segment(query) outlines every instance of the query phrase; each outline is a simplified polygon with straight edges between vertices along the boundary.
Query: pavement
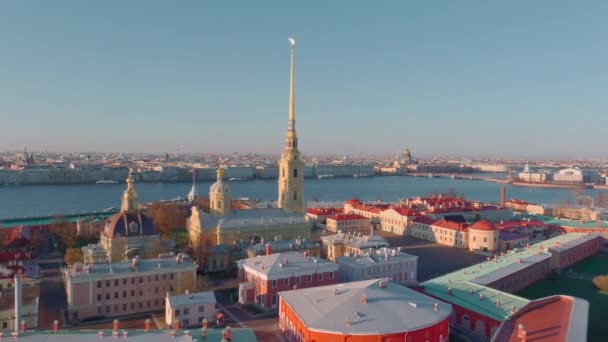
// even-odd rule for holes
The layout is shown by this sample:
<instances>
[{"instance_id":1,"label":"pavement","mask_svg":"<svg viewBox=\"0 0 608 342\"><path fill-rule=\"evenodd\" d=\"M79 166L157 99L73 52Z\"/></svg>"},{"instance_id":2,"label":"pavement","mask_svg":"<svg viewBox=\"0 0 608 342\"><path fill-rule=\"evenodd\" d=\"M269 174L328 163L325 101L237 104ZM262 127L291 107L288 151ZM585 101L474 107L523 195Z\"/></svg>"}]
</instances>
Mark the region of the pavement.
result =
<instances>
[{"instance_id":1,"label":"pavement","mask_svg":"<svg viewBox=\"0 0 608 342\"><path fill-rule=\"evenodd\" d=\"M278 317L275 311L264 314L253 316L241 308L239 304L233 303L224 293L216 292L217 307L228 316L227 326L236 327L247 327L252 329L259 341L274 341L278 342L283 341L288 341L278 326Z\"/></svg>"},{"instance_id":2,"label":"pavement","mask_svg":"<svg viewBox=\"0 0 608 342\"><path fill-rule=\"evenodd\" d=\"M52 329L52 324L54 320L58 320L65 324L65 320L62 314L67 306L66 294L64 288L62 280L60 275L59 268L63 262L63 256L58 253L40 255L38 260L41 270L40 293L38 327L40 329Z\"/></svg>"},{"instance_id":3,"label":"pavement","mask_svg":"<svg viewBox=\"0 0 608 342\"><path fill-rule=\"evenodd\" d=\"M382 231L375 231L374 234L384 237L389 243L391 247L402 247L402 251L406 253L418 256L418 267L417 278L419 283L447 273L485 261L486 257L469 251L465 249L450 247L409 236L403 236Z\"/></svg>"}]
</instances>

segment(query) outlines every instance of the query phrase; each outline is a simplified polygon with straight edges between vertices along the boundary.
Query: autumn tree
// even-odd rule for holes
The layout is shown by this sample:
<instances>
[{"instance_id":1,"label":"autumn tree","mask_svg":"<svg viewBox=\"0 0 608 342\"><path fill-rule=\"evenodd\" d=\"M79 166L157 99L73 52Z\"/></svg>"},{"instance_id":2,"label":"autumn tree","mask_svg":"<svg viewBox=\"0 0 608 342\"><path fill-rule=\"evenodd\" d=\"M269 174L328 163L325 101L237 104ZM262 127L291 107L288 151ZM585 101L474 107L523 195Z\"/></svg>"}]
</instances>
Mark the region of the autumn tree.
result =
<instances>
[{"instance_id":1,"label":"autumn tree","mask_svg":"<svg viewBox=\"0 0 608 342\"><path fill-rule=\"evenodd\" d=\"M59 240L59 241L64 248L71 247L74 245L77 239L77 235L76 228L75 224L69 222L65 216L57 215L52 218L49 228L50 233L55 235Z\"/></svg>"},{"instance_id":2,"label":"autumn tree","mask_svg":"<svg viewBox=\"0 0 608 342\"><path fill-rule=\"evenodd\" d=\"M68 248L66 251L64 259L67 265L71 265L77 262L83 262L84 260L84 256L82 250L79 248Z\"/></svg>"},{"instance_id":3,"label":"autumn tree","mask_svg":"<svg viewBox=\"0 0 608 342\"><path fill-rule=\"evenodd\" d=\"M182 229L186 227L186 223L188 216L188 209L173 203L154 203L149 207L148 212L153 221L157 231L162 237L171 238L173 230L178 229Z\"/></svg>"}]
</instances>

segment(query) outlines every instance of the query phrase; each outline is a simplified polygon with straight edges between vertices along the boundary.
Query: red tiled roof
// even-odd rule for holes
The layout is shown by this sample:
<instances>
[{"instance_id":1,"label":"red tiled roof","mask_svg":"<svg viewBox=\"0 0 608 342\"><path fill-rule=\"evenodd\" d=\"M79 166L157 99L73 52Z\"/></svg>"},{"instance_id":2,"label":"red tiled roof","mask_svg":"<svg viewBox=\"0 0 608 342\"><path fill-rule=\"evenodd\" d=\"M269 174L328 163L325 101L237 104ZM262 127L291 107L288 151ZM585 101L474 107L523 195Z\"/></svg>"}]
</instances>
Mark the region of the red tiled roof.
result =
<instances>
[{"instance_id":1,"label":"red tiled roof","mask_svg":"<svg viewBox=\"0 0 608 342\"><path fill-rule=\"evenodd\" d=\"M357 204L361 204L360 200L359 200L355 198L351 198L353 199L350 199L346 201L345 200L345 204L350 204L352 205Z\"/></svg>"},{"instance_id":2,"label":"red tiled roof","mask_svg":"<svg viewBox=\"0 0 608 342\"><path fill-rule=\"evenodd\" d=\"M473 230L490 231L494 231L498 229L490 222L485 220L481 220L483 221L479 221L469 227L469 228Z\"/></svg>"},{"instance_id":3,"label":"red tiled roof","mask_svg":"<svg viewBox=\"0 0 608 342\"><path fill-rule=\"evenodd\" d=\"M547 224L539 220L529 220L531 221L523 220L518 220L514 221L510 221L498 223L495 224L497 228L501 230L506 229L520 228L533 227L543 227L547 226Z\"/></svg>"},{"instance_id":4,"label":"red tiled roof","mask_svg":"<svg viewBox=\"0 0 608 342\"><path fill-rule=\"evenodd\" d=\"M438 222L439 221L428 217L421 216L423 217L417 217L412 221L414 222L428 225L432 225L436 222Z\"/></svg>"},{"instance_id":5,"label":"red tiled roof","mask_svg":"<svg viewBox=\"0 0 608 342\"><path fill-rule=\"evenodd\" d=\"M402 216L421 216L422 214L417 211L408 208L398 207L393 207L385 210L394 210Z\"/></svg>"},{"instance_id":6,"label":"red tiled roof","mask_svg":"<svg viewBox=\"0 0 608 342\"><path fill-rule=\"evenodd\" d=\"M343 208L307 208L307 213L314 215L335 215L343 212Z\"/></svg>"},{"instance_id":7,"label":"red tiled roof","mask_svg":"<svg viewBox=\"0 0 608 342\"><path fill-rule=\"evenodd\" d=\"M533 340L541 342L559 342L568 340L568 330L572 324L575 324L577 318L571 318L572 310L576 299L568 296L552 296L533 301L523 308L514 316L503 324L497 333L496 337L498 341L518 342L522 340L518 335L519 326L521 323L524 331L525 331L529 341ZM585 339L581 335L581 340Z\"/></svg>"},{"instance_id":8,"label":"red tiled roof","mask_svg":"<svg viewBox=\"0 0 608 342\"><path fill-rule=\"evenodd\" d=\"M465 230L468 226L468 224L464 223L459 223L451 221L444 220L440 220L432 224L432 226L437 227L448 229L456 231L461 231Z\"/></svg>"},{"instance_id":9,"label":"red tiled roof","mask_svg":"<svg viewBox=\"0 0 608 342\"><path fill-rule=\"evenodd\" d=\"M356 214L345 214L341 215L337 215L327 218L329 220L343 221L352 220L369 220L369 219L363 216Z\"/></svg>"}]
</instances>

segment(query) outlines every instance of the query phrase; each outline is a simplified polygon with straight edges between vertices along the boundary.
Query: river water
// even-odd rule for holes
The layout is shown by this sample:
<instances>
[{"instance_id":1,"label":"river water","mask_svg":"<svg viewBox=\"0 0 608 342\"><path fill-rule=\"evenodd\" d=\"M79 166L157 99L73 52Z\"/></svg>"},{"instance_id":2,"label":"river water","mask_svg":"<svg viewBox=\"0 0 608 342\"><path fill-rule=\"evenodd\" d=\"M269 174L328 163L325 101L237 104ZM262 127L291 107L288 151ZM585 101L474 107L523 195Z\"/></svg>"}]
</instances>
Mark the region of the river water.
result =
<instances>
[{"instance_id":1,"label":"river water","mask_svg":"<svg viewBox=\"0 0 608 342\"><path fill-rule=\"evenodd\" d=\"M356 197L364 201L395 201L401 198L451 192L473 199L498 203L500 196L500 188L505 184L461 179L392 176L388 177L312 179L305 180L305 195L308 201L314 200L325 201L343 201L352 197ZM0 187L0 218L76 213L87 211L96 211L111 207L119 207L122 193L126 184L84 184L82 185L13 186ZM561 203L575 200L574 190L520 187L507 185L507 198L516 198L538 203ZM145 202L185 197L190 190L191 183L136 183L136 188L141 202ZM233 197L258 198L262 200L277 200L277 180L272 180L229 181ZM206 195L212 182L198 182L197 186L199 194ZM584 192L589 196L594 196L596 191L591 189Z\"/></svg>"}]
</instances>

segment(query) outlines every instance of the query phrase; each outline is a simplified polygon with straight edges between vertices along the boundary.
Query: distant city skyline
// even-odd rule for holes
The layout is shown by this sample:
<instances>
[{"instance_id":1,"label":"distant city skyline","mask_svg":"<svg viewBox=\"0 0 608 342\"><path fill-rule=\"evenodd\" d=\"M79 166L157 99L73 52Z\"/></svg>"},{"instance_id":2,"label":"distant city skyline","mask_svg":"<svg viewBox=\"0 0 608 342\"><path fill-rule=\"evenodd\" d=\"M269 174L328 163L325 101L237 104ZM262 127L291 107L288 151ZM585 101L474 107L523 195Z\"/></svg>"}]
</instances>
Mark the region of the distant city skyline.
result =
<instances>
[{"instance_id":1,"label":"distant city skyline","mask_svg":"<svg viewBox=\"0 0 608 342\"><path fill-rule=\"evenodd\" d=\"M578 3L562 1L512 1L507 3L386 1L379 4L359 1L258 4L247 2L237 4L184 1L179 6L161 1L86 3L60 0L52 3L12 2L0 3L0 75L5 86L0 93L0 150L62 151L184 153L228 153L236 151L279 155L283 147L287 125L289 78L289 34L296 36L296 108L301 151L306 155L392 155L409 146L415 156L496 156L537 159L606 158L605 130L608 125L605 70L608 65L608 47L601 43L608 32L608 3L597 1Z\"/></svg>"}]
</instances>

